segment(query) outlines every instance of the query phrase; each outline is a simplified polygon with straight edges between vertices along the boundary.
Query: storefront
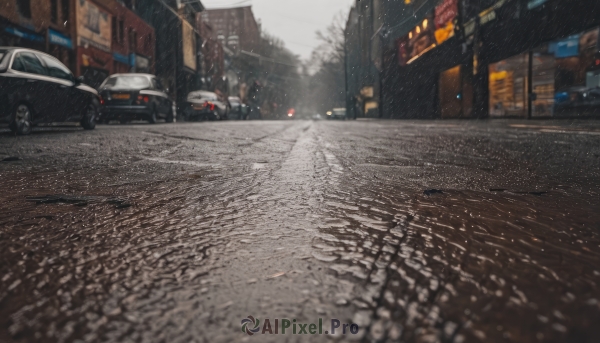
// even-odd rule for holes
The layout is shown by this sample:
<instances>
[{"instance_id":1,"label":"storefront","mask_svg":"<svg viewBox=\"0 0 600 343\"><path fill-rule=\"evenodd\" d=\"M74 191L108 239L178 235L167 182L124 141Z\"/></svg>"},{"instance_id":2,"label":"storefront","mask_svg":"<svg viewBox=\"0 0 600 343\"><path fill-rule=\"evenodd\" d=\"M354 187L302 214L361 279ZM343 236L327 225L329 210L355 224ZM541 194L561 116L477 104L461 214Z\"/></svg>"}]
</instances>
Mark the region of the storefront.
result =
<instances>
[{"instance_id":1,"label":"storefront","mask_svg":"<svg viewBox=\"0 0 600 343\"><path fill-rule=\"evenodd\" d=\"M76 0L77 16L77 69L79 75L83 75L85 83L96 88L112 73L113 65L113 55L111 52L111 16L110 12L88 0Z\"/></svg>"},{"instance_id":2,"label":"storefront","mask_svg":"<svg viewBox=\"0 0 600 343\"><path fill-rule=\"evenodd\" d=\"M473 91L471 74L468 69L460 65L440 73L439 84L439 96L441 117L445 119L454 118L471 118L473 113Z\"/></svg>"},{"instance_id":3,"label":"storefront","mask_svg":"<svg viewBox=\"0 0 600 343\"><path fill-rule=\"evenodd\" d=\"M46 47L46 38L42 35L30 29L15 25L0 17L0 46L16 46L34 49L44 51Z\"/></svg>"},{"instance_id":4,"label":"storefront","mask_svg":"<svg viewBox=\"0 0 600 343\"><path fill-rule=\"evenodd\" d=\"M456 65L440 73L438 83L439 109L441 118L468 118L472 117L473 111L473 93L471 68L466 64ZM435 29L435 39L438 47L450 39L455 36L456 21L458 14L458 0L443 0L435 9L435 17L434 21Z\"/></svg>"},{"instance_id":5,"label":"storefront","mask_svg":"<svg viewBox=\"0 0 600 343\"><path fill-rule=\"evenodd\" d=\"M112 73L127 73L131 71L131 67L130 58L127 56L120 53L114 52L112 53L113 59L113 66Z\"/></svg>"},{"instance_id":6,"label":"storefront","mask_svg":"<svg viewBox=\"0 0 600 343\"><path fill-rule=\"evenodd\" d=\"M529 51L489 65L489 112L491 117L548 117L555 115L557 102L566 101L561 94L567 94L574 88L588 89L598 87L600 79L594 69L598 47L598 28L583 33L569 36L559 40L543 44Z\"/></svg>"},{"instance_id":7,"label":"storefront","mask_svg":"<svg viewBox=\"0 0 600 343\"><path fill-rule=\"evenodd\" d=\"M489 111L490 117L527 117L527 83L529 59L529 54L525 53L489 65Z\"/></svg>"}]
</instances>

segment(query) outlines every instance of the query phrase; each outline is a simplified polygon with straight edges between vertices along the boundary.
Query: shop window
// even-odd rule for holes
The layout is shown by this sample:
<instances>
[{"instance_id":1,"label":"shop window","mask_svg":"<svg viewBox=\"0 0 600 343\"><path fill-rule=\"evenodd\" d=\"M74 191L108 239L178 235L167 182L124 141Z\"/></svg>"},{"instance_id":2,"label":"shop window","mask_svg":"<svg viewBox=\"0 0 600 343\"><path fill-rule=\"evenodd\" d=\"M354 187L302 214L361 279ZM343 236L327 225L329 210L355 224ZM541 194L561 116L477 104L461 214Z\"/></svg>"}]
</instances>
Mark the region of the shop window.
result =
<instances>
[{"instance_id":1,"label":"shop window","mask_svg":"<svg viewBox=\"0 0 600 343\"><path fill-rule=\"evenodd\" d=\"M56 24L58 21L58 0L50 0L50 8L51 6L50 16L51 22Z\"/></svg>"},{"instance_id":2,"label":"shop window","mask_svg":"<svg viewBox=\"0 0 600 343\"><path fill-rule=\"evenodd\" d=\"M532 116L551 116L553 113L555 86L555 72L556 68L554 56L544 52L548 49L544 47L538 50L543 52L536 52L533 54L532 73L532 86L535 99L532 104Z\"/></svg>"},{"instance_id":3,"label":"shop window","mask_svg":"<svg viewBox=\"0 0 600 343\"><path fill-rule=\"evenodd\" d=\"M528 52L499 62L495 63L489 65L489 112L490 116L527 117L527 98L528 66L529 56Z\"/></svg>"},{"instance_id":4,"label":"shop window","mask_svg":"<svg viewBox=\"0 0 600 343\"><path fill-rule=\"evenodd\" d=\"M18 10L21 15L22 16L26 18L31 18L31 1L29 0L17 0L17 4Z\"/></svg>"}]
</instances>

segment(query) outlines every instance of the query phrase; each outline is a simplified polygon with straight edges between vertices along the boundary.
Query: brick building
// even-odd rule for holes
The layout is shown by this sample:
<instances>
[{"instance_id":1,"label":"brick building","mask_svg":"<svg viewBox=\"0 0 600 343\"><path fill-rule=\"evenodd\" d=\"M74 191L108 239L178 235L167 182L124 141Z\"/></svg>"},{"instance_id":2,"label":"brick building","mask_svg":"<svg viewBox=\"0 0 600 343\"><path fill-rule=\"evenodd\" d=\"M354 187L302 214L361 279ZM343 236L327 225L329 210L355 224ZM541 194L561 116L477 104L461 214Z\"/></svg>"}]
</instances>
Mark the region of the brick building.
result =
<instances>
[{"instance_id":1,"label":"brick building","mask_svg":"<svg viewBox=\"0 0 600 343\"><path fill-rule=\"evenodd\" d=\"M214 38L214 31L210 24L204 21L198 20L197 22L197 26L202 42L202 47L201 51L202 59L202 64L201 68L205 81L203 85L206 89L213 89L213 80L221 78L225 75L224 56L224 52L222 44L218 40Z\"/></svg>"},{"instance_id":2,"label":"brick building","mask_svg":"<svg viewBox=\"0 0 600 343\"><path fill-rule=\"evenodd\" d=\"M260 43L260 26L255 19L250 5L244 7L222 9L213 9L207 10L201 14L201 21L208 23L213 28L213 38L217 40L224 46L236 53L242 50L251 52L257 49Z\"/></svg>"},{"instance_id":3,"label":"brick building","mask_svg":"<svg viewBox=\"0 0 600 343\"><path fill-rule=\"evenodd\" d=\"M0 46L20 46L48 52L55 56L72 69L74 66L72 33L73 27L73 0L3 0L0 9Z\"/></svg>"},{"instance_id":4,"label":"brick building","mask_svg":"<svg viewBox=\"0 0 600 343\"><path fill-rule=\"evenodd\" d=\"M76 31L77 43L77 59L76 74L83 75L87 83L96 87L108 76L115 73L134 72L154 72L154 58L155 36L154 29L139 17L131 10L114 0L76 0L76 13L77 27Z\"/></svg>"},{"instance_id":5,"label":"brick building","mask_svg":"<svg viewBox=\"0 0 600 343\"><path fill-rule=\"evenodd\" d=\"M154 54L155 38L154 29L130 10L115 0L3 0L3 6L0 6L0 46L20 46L47 52L56 57L71 69L76 76L84 75L87 84L98 86L108 75L118 72L140 71L154 72Z\"/></svg>"},{"instance_id":6,"label":"brick building","mask_svg":"<svg viewBox=\"0 0 600 343\"><path fill-rule=\"evenodd\" d=\"M134 72L151 73L154 71L155 43L156 36L153 28L139 17L132 11L116 1L112 6L113 11L112 26L112 35L113 69L114 73Z\"/></svg>"},{"instance_id":7,"label":"brick building","mask_svg":"<svg viewBox=\"0 0 600 343\"><path fill-rule=\"evenodd\" d=\"M600 86L600 2L596 0L424 0L415 1L394 0L357 0L349 16L346 28L346 96L348 109L364 116L375 106L380 116L398 118L537 118L569 115L570 89L594 89Z\"/></svg>"}]
</instances>

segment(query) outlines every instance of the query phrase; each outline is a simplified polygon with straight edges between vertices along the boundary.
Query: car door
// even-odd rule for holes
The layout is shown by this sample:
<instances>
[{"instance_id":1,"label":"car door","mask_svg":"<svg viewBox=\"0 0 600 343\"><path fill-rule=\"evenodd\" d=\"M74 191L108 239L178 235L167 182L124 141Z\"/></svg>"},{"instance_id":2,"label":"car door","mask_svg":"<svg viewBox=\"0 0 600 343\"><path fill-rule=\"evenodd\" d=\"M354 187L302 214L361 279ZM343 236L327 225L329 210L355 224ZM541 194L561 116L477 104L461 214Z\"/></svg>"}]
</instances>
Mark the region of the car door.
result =
<instances>
[{"instance_id":1,"label":"car door","mask_svg":"<svg viewBox=\"0 0 600 343\"><path fill-rule=\"evenodd\" d=\"M43 54L36 54L40 60L42 60L46 68L50 82L49 86L55 97L54 99L57 113L54 119L57 122L62 122L74 120L78 121L83 113L84 99L82 99L83 94L79 90L75 88L75 79L69 69L53 57Z\"/></svg>"},{"instance_id":2,"label":"car door","mask_svg":"<svg viewBox=\"0 0 600 343\"><path fill-rule=\"evenodd\" d=\"M24 101L30 104L34 113L33 121L38 122L52 122L56 114L55 108L56 102L51 88L51 84L50 80L47 76L47 72L41 61L38 59L34 53L26 51L22 51L15 54L11 67L12 70L17 72L20 79L17 84L18 101Z\"/></svg>"}]
</instances>

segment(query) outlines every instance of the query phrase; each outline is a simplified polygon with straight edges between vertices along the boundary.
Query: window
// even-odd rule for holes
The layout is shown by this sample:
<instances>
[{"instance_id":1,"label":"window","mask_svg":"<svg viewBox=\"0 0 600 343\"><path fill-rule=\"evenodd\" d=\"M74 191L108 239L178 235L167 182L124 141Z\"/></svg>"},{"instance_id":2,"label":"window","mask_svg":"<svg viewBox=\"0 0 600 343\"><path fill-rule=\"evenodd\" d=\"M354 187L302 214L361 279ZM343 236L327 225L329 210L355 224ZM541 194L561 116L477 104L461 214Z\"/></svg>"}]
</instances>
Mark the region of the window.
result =
<instances>
[{"instance_id":1,"label":"window","mask_svg":"<svg viewBox=\"0 0 600 343\"><path fill-rule=\"evenodd\" d=\"M112 39L113 42L118 42L118 38L117 23L117 18L113 16L111 19L111 23Z\"/></svg>"},{"instance_id":2,"label":"window","mask_svg":"<svg viewBox=\"0 0 600 343\"><path fill-rule=\"evenodd\" d=\"M29 19L31 18L31 1L29 0L17 0L17 4L18 10L21 15L22 16Z\"/></svg>"},{"instance_id":3,"label":"window","mask_svg":"<svg viewBox=\"0 0 600 343\"><path fill-rule=\"evenodd\" d=\"M51 9L50 18L51 22L56 24L58 20L58 0L50 0L50 5Z\"/></svg>"},{"instance_id":4,"label":"window","mask_svg":"<svg viewBox=\"0 0 600 343\"><path fill-rule=\"evenodd\" d=\"M124 26L124 22L123 20L119 20L118 24L118 31L119 43L123 43L124 39L124 30L125 32Z\"/></svg>"},{"instance_id":5,"label":"window","mask_svg":"<svg viewBox=\"0 0 600 343\"><path fill-rule=\"evenodd\" d=\"M137 48L137 33L134 29L130 28L129 31L129 48L130 52L135 52Z\"/></svg>"},{"instance_id":6,"label":"window","mask_svg":"<svg viewBox=\"0 0 600 343\"><path fill-rule=\"evenodd\" d=\"M46 70L37 57L33 53L25 52L21 52L16 55L12 65L12 69L18 71L25 72L33 74L42 75L47 75Z\"/></svg>"},{"instance_id":7,"label":"window","mask_svg":"<svg viewBox=\"0 0 600 343\"><path fill-rule=\"evenodd\" d=\"M45 62L47 71L49 76L73 82L74 78L69 69L65 67L62 63L55 59L44 55L40 55L41 59Z\"/></svg>"},{"instance_id":8,"label":"window","mask_svg":"<svg viewBox=\"0 0 600 343\"><path fill-rule=\"evenodd\" d=\"M152 45L152 34L149 34L145 36L145 40L144 47L146 49L150 49Z\"/></svg>"},{"instance_id":9,"label":"window","mask_svg":"<svg viewBox=\"0 0 600 343\"><path fill-rule=\"evenodd\" d=\"M70 0L62 0L62 19L64 23L67 23L69 19L70 11Z\"/></svg>"}]
</instances>

